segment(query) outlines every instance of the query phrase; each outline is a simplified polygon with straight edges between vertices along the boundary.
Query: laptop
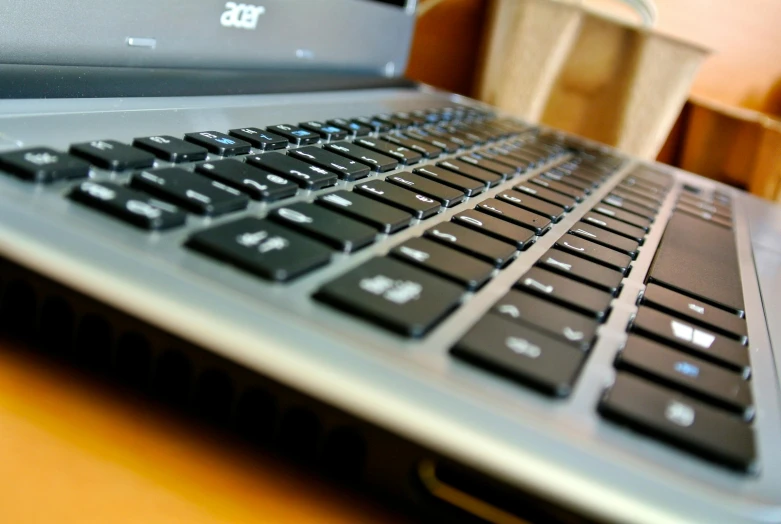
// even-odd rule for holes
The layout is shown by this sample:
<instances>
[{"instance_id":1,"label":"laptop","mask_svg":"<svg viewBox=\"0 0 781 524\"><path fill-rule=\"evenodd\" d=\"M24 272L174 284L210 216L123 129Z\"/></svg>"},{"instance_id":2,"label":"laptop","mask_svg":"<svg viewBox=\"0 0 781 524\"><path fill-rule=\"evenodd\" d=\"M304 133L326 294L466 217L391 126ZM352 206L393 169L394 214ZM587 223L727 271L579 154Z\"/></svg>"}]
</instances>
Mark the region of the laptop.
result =
<instances>
[{"instance_id":1,"label":"laptop","mask_svg":"<svg viewBox=\"0 0 781 524\"><path fill-rule=\"evenodd\" d=\"M414 0L289 0L108 3L96 0L30 1L22 8L0 7L0 313L5 331L33 334L44 348L79 363L280 445L438 521L781 522L781 444L779 287L781 211L772 204L725 185L663 165L640 161L603 145L519 120L483 103L409 81L403 77L415 19Z\"/></svg>"}]
</instances>

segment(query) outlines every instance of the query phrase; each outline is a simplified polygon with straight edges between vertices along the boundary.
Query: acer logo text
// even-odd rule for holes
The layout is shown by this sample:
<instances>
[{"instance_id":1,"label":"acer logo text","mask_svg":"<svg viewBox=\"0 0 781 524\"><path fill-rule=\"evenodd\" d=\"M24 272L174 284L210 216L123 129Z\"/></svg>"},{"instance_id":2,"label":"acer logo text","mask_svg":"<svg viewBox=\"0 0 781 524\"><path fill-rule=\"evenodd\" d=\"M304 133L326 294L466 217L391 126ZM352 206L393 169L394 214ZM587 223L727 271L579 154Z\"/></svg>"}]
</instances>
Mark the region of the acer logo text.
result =
<instances>
[{"instance_id":1,"label":"acer logo text","mask_svg":"<svg viewBox=\"0 0 781 524\"><path fill-rule=\"evenodd\" d=\"M254 30L257 26L259 16L265 13L265 7L248 4L232 2L225 3L225 12L221 15L220 22L223 27L242 28L240 29Z\"/></svg>"}]
</instances>

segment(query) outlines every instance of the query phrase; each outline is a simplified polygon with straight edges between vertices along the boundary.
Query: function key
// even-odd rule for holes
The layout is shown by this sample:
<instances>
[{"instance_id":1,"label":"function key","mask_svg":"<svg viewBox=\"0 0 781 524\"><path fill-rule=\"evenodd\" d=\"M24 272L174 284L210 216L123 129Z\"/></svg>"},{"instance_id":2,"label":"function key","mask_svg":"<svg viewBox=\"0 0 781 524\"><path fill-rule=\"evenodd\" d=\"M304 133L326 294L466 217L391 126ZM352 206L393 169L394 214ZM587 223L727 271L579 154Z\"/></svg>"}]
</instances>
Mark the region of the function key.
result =
<instances>
[{"instance_id":1,"label":"function key","mask_svg":"<svg viewBox=\"0 0 781 524\"><path fill-rule=\"evenodd\" d=\"M612 295L538 267L534 267L524 274L515 285L515 287L560 304L595 318L601 322L605 320L612 299Z\"/></svg>"},{"instance_id":2,"label":"function key","mask_svg":"<svg viewBox=\"0 0 781 524\"><path fill-rule=\"evenodd\" d=\"M370 225L383 233L392 233L409 226L412 220L412 215L397 208L380 203L352 192L342 190L326 194L319 198L316 203Z\"/></svg>"},{"instance_id":3,"label":"function key","mask_svg":"<svg viewBox=\"0 0 781 524\"><path fill-rule=\"evenodd\" d=\"M487 215L474 210L468 210L455 215L452 220L456 223L513 245L518 249L523 250L535 242L535 234L530 230Z\"/></svg>"},{"instance_id":4,"label":"function key","mask_svg":"<svg viewBox=\"0 0 781 524\"><path fill-rule=\"evenodd\" d=\"M246 193L255 200L270 201L277 200L294 196L297 191L297 185L288 180L277 175L251 166L243 162L229 159L203 163L196 165L196 171L209 177Z\"/></svg>"},{"instance_id":5,"label":"function key","mask_svg":"<svg viewBox=\"0 0 781 524\"><path fill-rule=\"evenodd\" d=\"M396 168L399 163L396 159L378 153L350 142L339 142L325 145L324 148L334 153L369 166L373 171L383 172L390 171Z\"/></svg>"},{"instance_id":6,"label":"function key","mask_svg":"<svg viewBox=\"0 0 781 524\"><path fill-rule=\"evenodd\" d=\"M470 290L477 289L490 279L494 269L491 265L439 244L423 238L413 238L392 249L390 253L394 257L420 267L456 282Z\"/></svg>"},{"instance_id":7,"label":"function key","mask_svg":"<svg viewBox=\"0 0 781 524\"><path fill-rule=\"evenodd\" d=\"M625 275L631 262L631 257L613 250L583 239L570 235L565 235L556 242L555 247L560 250L586 259L596 263L618 271Z\"/></svg>"},{"instance_id":8,"label":"function key","mask_svg":"<svg viewBox=\"0 0 781 524\"><path fill-rule=\"evenodd\" d=\"M137 227L149 230L162 230L184 225L186 218L186 213L180 210L176 206L158 201L145 194L118 184L92 181L84 181L75 187L69 195L72 200L111 215Z\"/></svg>"},{"instance_id":9,"label":"function key","mask_svg":"<svg viewBox=\"0 0 781 524\"><path fill-rule=\"evenodd\" d=\"M133 146L151 153L163 160L174 163L191 162L203 160L207 157L207 149L178 138L166 135L154 136L133 139Z\"/></svg>"},{"instance_id":10,"label":"function key","mask_svg":"<svg viewBox=\"0 0 781 524\"><path fill-rule=\"evenodd\" d=\"M315 190L335 185L338 179L335 174L325 169L318 167L281 153L276 153L272 152L257 156L250 157L246 160L251 165L259 167L275 173L298 184L303 189Z\"/></svg>"},{"instance_id":11,"label":"function key","mask_svg":"<svg viewBox=\"0 0 781 524\"><path fill-rule=\"evenodd\" d=\"M616 296L621 285L623 277L621 273L589 261L555 249L550 249L535 264L573 279L596 287Z\"/></svg>"},{"instance_id":12,"label":"function key","mask_svg":"<svg viewBox=\"0 0 781 524\"><path fill-rule=\"evenodd\" d=\"M249 200L245 194L238 190L225 184L179 168L165 168L133 174L130 183L131 187L145 191L162 199L176 204L197 214L215 216L226 213L241 210L247 207Z\"/></svg>"},{"instance_id":13,"label":"function key","mask_svg":"<svg viewBox=\"0 0 781 524\"><path fill-rule=\"evenodd\" d=\"M289 155L298 159L334 172L342 179L349 181L357 180L365 177L370 174L370 168L364 164L346 158L316 146L307 146L288 151Z\"/></svg>"},{"instance_id":14,"label":"function key","mask_svg":"<svg viewBox=\"0 0 781 524\"><path fill-rule=\"evenodd\" d=\"M309 121L298 124L303 129L319 134L321 138L331 141L342 140L348 137L350 133L338 127L325 123L314 121Z\"/></svg>"},{"instance_id":15,"label":"function key","mask_svg":"<svg viewBox=\"0 0 781 524\"><path fill-rule=\"evenodd\" d=\"M585 358L584 352L548 335L489 313L467 332L464 336L451 350L454 356L507 377L521 382L551 396L564 397L569 395Z\"/></svg>"},{"instance_id":16,"label":"function key","mask_svg":"<svg viewBox=\"0 0 781 524\"><path fill-rule=\"evenodd\" d=\"M460 286L399 261L384 257L372 259L320 288L315 295L316 299L370 321L382 327L410 337L421 337L460 304L463 292Z\"/></svg>"},{"instance_id":17,"label":"function key","mask_svg":"<svg viewBox=\"0 0 781 524\"><path fill-rule=\"evenodd\" d=\"M41 183L50 183L55 181L86 177L89 175L90 167L88 163L69 154L59 152L50 148L39 147L7 152L0 155L0 168L23 179Z\"/></svg>"},{"instance_id":18,"label":"function key","mask_svg":"<svg viewBox=\"0 0 781 524\"><path fill-rule=\"evenodd\" d=\"M756 457L753 432L747 424L738 418L681 394L663 388L625 373L618 373L614 384L603 396L599 404L599 411L603 416L676 445L708 459L742 471L750 472L756 470Z\"/></svg>"},{"instance_id":19,"label":"function key","mask_svg":"<svg viewBox=\"0 0 781 524\"><path fill-rule=\"evenodd\" d=\"M251 143L214 131L205 131L203 132L189 133L185 135L185 140L196 144L206 148L209 152L222 156L233 156L247 154L251 151Z\"/></svg>"},{"instance_id":20,"label":"function key","mask_svg":"<svg viewBox=\"0 0 781 524\"><path fill-rule=\"evenodd\" d=\"M408 165L416 163L422 160L422 155L405 147L383 140L378 139L360 138L356 138L354 143L367 148L395 158L402 164Z\"/></svg>"},{"instance_id":21,"label":"function key","mask_svg":"<svg viewBox=\"0 0 781 524\"><path fill-rule=\"evenodd\" d=\"M433 199L424 195L392 185L384 181L375 180L359 184L354 187L354 191L372 199L380 201L392 206L400 208L412 214L419 219L425 219L437 213L441 208L440 204Z\"/></svg>"},{"instance_id":22,"label":"function key","mask_svg":"<svg viewBox=\"0 0 781 524\"><path fill-rule=\"evenodd\" d=\"M264 151L284 149L288 146L288 142L287 138L272 132L253 127L230 129L229 134L234 137L241 139L249 143L254 147Z\"/></svg>"},{"instance_id":23,"label":"function key","mask_svg":"<svg viewBox=\"0 0 781 524\"><path fill-rule=\"evenodd\" d=\"M140 169L153 166L155 158L152 154L113 140L96 140L72 145L70 149L71 153L82 158L99 167L115 171L130 169Z\"/></svg>"},{"instance_id":24,"label":"function key","mask_svg":"<svg viewBox=\"0 0 781 524\"><path fill-rule=\"evenodd\" d=\"M426 237L490 263L497 267L503 267L510 261L516 252L514 246L494 239L451 222L445 222L433 227L425 232Z\"/></svg>"},{"instance_id":25,"label":"function key","mask_svg":"<svg viewBox=\"0 0 781 524\"><path fill-rule=\"evenodd\" d=\"M340 118L328 120L327 123L329 124L347 131L352 135L357 136L364 136L368 135L372 132L372 128L355 121L351 121Z\"/></svg>"},{"instance_id":26,"label":"function key","mask_svg":"<svg viewBox=\"0 0 781 524\"><path fill-rule=\"evenodd\" d=\"M405 172L394 175L390 175L385 179L390 183L424 195L439 201L445 207L451 207L463 201L465 195L463 192L445 185L437 183L417 175Z\"/></svg>"},{"instance_id":27,"label":"function key","mask_svg":"<svg viewBox=\"0 0 781 524\"><path fill-rule=\"evenodd\" d=\"M268 218L288 226L344 252L353 252L372 243L376 235L376 230L362 223L328 210L322 207L307 203L298 203L277 208L272 211Z\"/></svg>"},{"instance_id":28,"label":"function key","mask_svg":"<svg viewBox=\"0 0 781 524\"><path fill-rule=\"evenodd\" d=\"M320 135L318 133L290 125L282 124L267 127L267 130L283 136L288 139L289 142L295 145L308 145L316 143L320 140Z\"/></svg>"}]
</instances>

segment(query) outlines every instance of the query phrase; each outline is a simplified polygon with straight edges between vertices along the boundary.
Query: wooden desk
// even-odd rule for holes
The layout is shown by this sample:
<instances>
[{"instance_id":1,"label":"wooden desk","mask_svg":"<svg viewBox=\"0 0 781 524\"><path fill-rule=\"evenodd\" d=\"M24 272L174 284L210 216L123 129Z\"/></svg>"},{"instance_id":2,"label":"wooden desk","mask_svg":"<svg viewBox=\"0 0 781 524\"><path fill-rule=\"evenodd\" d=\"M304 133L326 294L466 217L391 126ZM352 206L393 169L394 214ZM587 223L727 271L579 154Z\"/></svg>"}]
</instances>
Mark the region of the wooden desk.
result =
<instances>
[{"instance_id":1,"label":"wooden desk","mask_svg":"<svg viewBox=\"0 0 781 524\"><path fill-rule=\"evenodd\" d=\"M0 337L0 521L8 523L68 522L91 523L185 522L189 524L226 522L365 523L396 523L403 519L367 497L329 484L326 479L302 471L269 453L265 454L214 428L206 428L166 410L141 397L33 353L19 344Z\"/></svg>"}]
</instances>

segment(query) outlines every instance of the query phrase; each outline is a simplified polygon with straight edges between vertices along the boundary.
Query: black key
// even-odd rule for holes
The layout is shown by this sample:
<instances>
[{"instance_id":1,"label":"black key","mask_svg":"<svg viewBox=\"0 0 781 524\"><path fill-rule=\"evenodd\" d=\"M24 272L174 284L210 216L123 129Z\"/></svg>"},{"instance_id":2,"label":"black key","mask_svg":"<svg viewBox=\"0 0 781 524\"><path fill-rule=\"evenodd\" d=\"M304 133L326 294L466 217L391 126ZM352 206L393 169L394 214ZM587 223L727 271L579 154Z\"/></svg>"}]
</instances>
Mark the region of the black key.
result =
<instances>
[{"instance_id":1,"label":"black key","mask_svg":"<svg viewBox=\"0 0 781 524\"><path fill-rule=\"evenodd\" d=\"M669 345L672 345L697 356L734 370L746 377L750 374L748 350L738 342L714 333L698 326L641 305L632 323L631 330L635 332Z\"/></svg>"},{"instance_id":2,"label":"black key","mask_svg":"<svg viewBox=\"0 0 781 524\"><path fill-rule=\"evenodd\" d=\"M647 207L638 205L632 202L611 193L602 202L607 205L642 217L650 221L654 219L657 213L656 209L651 209Z\"/></svg>"},{"instance_id":3,"label":"black key","mask_svg":"<svg viewBox=\"0 0 781 524\"><path fill-rule=\"evenodd\" d=\"M390 255L413 264L460 284L470 290L477 289L490 279L494 269L491 265L427 239L423 238L413 238L390 250Z\"/></svg>"},{"instance_id":4,"label":"black key","mask_svg":"<svg viewBox=\"0 0 781 524\"><path fill-rule=\"evenodd\" d=\"M114 183L91 181L83 181L72 190L69 196L72 200L109 214L138 227L149 230L162 230L184 225L187 213L168 203L158 201L145 194Z\"/></svg>"},{"instance_id":5,"label":"black key","mask_svg":"<svg viewBox=\"0 0 781 524\"><path fill-rule=\"evenodd\" d=\"M320 197L316 203L324 206L368 224L384 233L392 233L409 226L413 217L408 213L396 208L375 201L349 191L337 191Z\"/></svg>"},{"instance_id":6,"label":"black key","mask_svg":"<svg viewBox=\"0 0 781 524\"><path fill-rule=\"evenodd\" d=\"M140 169L153 166L155 158L152 154L113 140L96 140L89 142L75 144L70 147L70 153L80 157L99 167L116 171L131 169Z\"/></svg>"},{"instance_id":7,"label":"black key","mask_svg":"<svg viewBox=\"0 0 781 524\"><path fill-rule=\"evenodd\" d=\"M635 194L639 196L643 196L647 198L651 198L655 201L657 205L661 205L667 192L667 189L660 186L653 185L627 178L622 181L616 188L631 194Z\"/></svg>"},{"instance_id":8,"label":"black key","mask_svg":"<svg viewBox=\"0 0 781 524\"><path fill-rule=\"evenodd\" d=\"M696 298L740 313L744 311L740 270L736 253L735 239L732 232L719 226L676 212L669 221L649 272L650 282L656 282Z\"/></svg>"},{"instance_id":9,"label":"black key","mask_svg":"<svg viewBox=\"0 0 781 524\"><path fill-rule=\"evenodd\" d=\"M298 188L296 184L280 176L249 165L243 162L227 159L213 162L200 163L196 167L196 171L218 181L240 190L256 200L269 201L277 200L294 196L297 192Z\"/></svg>"},{"instance_id":10,"label":"black key","mask_svg":"<svg viewBox=\"0 0 781 524\"><path fill-rule=\"evenodd\" d=\"M646 234L645 230L630 225L608 217L589 212L580 219L586 223L627 238L632 240L642 245Z\"/></svg>"},{"instance_id":11,"label":"black key","mask_svg":"<svg viewBox=\"0 0 781 524\"><path fill-rule=\"evenodd\" d=\"M467 210L456 215L451 219L456 223L513 245L518 249L522 250L534 243L535 235L531 230L514 225L500 219L494 218L474 210Z\"/></svg>"},{"instance_id":12,"label":"black key","mask_svg":"<svg viewBox=\"0 0 781 524\"><path fill-rule=\"evenodd\" d=\"M286 155L281 153L267 153L262 155L250 157L246 160L250 164L268 170L294 182L304 189L315 190L335 185L337 181L337 175L327 170Z\"/></svg>"},{"instance_id":13,"label":"black key","mask_svg":"<svg viewBox=\"0 0 781 524\"><path fill-rule=\"evenodd\" d=\"M616 270L625 275L631 262L631 257L616 251L570 235L565 235L557 241L555 245L558 249L586 259Z\"/></svg>"},{"instance_id":14,"label":"black key","mask_svg":"<svg viewBox=\"0 0 781 524\"><path fill-rule=\"evenodd\" d=\"M522 325L532 326L580 348L586 350L590 348L595 337L598 324L592 319L532 295L516 291L511 291L494 304L492 312Z\"/></svg>"},{"instance_id":15,"label":"black key","mask_svg":"<svg viewBox=\"0 0 781 524\"><path fill-rule=\"evenodd\" d=\"M462 175L482 182L488 184L489 188L498 184L503 180L502 176L467 163L460 160L439 161L436 165L439 167L455 172Z\"/></svg>"},{"instance_id":16,"label":"black key","mask_svg":"<svg viewBox=\"0 0 781 524\"><path fill-rule=\"evenodd\" d=\"M358 180L369 175L371 171L369 167L359 162L352 160L315 146L308 146L288 151L289 155L304 161L336 173L341 178L348 181Z\"/></svg>"},{"instance_id":17,"label":"black key","mask_svg":"<svg viewBox=\"0 0 781 524\"><path fill-rule=\"evenodd\" d=\"M467 332L464 336L451 350L454 355L469 362L530 386L544 393L558 397L565 397L569 395L586 355L580 350L543 333L489 313Z\"/></svg>"},{"instance_id":18,"label":"black key","mask_svg":"<svg viewBox=\"0 0 781 524\"><path fill-rule=\"evenodd\" d=\"M55 181L87 177L91 168L88 163L71 155L48 148L38 147L20 150L16 150L0 154L0 168L23 179L41 183L50 183Z\"/></svg>"},{"instance_id":19,"label":"black key","mask_svg":"<svg viewBox=\"0 0 781 524\"><path fill-rule=\"evenodd\" d=\"M545 179L562 183L586 194L590 194L592 190L599 184L595 184L590 181L584 180L572 175L566 175L557 173L553 170L540 174L541 177Z\"/></svg>"},{"instance_id":20,"label":"black key","mask_svg":"<svg viewBox=\"0 0 781 524\"><path fill-rule=\"evenodd\" d=\"M685 214L699 218L711 223L730 229L732 228L732 223L731 219L726 219L719 215L714 215L683 203L676 204L676 210Z\"/></svg>"},{"instance_id":21,"label":"black key","mask_svg":"<svg viewBox=\"0 0 781 524\"><path fill-rule=\"evenodd\" d=\"M459 175L447 170L431 166L427 166L414 169L413 172L421 176L451 187L463 192L467 196L473 196L482 192L486 189L487 185L483 182Z\"/></svg>"},{"instance_id":22,"label":"black key","mask_svg":"<svg viewBox=\"0 0 781 524\"><path fill-rule=\"evenodd\" d=\"M413 120L399 115L380 114L375 116L374 119L381 121L390 125L395 129L405 129L412 126L417 124Z\"/></svg>"},{"instance_id":23,"label":"black key","mask_svg":"<svg viewBox=\"0 0 781 524\"><path fill-rule=\"evenodd\" d=\"M281 124L267 127L267 130L287 138L289 142L295 145L309 145L319 142L320 136L318 133L314 132L294 126L285 124Z\"/></svg>"},{"instance_id":24,"label":"black key","mask_svg":"<svg viewBox=\"0 0 781 524\"><path fill-rule=\"evenodd\" d=\"M512 167L508 164L498 162L485 158L476 158L472 156L465 155L457 158L462 161L485 170L498 174L506 178L511 177L520 172L520 168Z\"/></svg>"},{"instance_id":25,"label":"black key","mask_svg":"<svg viewBox=\"0 0 781 524\"><path fill-rule=\"evenodd\" d=\"M233 156L246 154L250 153L251 147L250 143L228 135L214 131L203 131L205 132L189 133L185 135L185 140L203 147L212 153L223 156Z\"/></svg>"},{"instance_id":26,"label":"black key","mask_svg":"<svg viewBox=\"0 0 781 524\"><path fill-rule=\"evenodd\" d=\"M269 214L269 218L275 221L288 226L344 252L353 252L372 243L375 239L377 233L375 229L355 220L313 204L305 203L297 203L275 209Z\"/></svg>"},{"instance_id":27,"label":"black key","mask_svg":"<svg viewBox=\"0 0 781 524\"><path fill-rule=\"evenodd\" d=\"M673 315L679 316L719 333L738 340L741 344L745 344L747 340L747 328L745 319L741 318L736 315L655 284L650 284L646 286L643 296L643 304Z\"/></svg>"},{"instance_id":28,"label":"black key","mask_svg":"<svg viewBox=\"0 0 781 524\"><path fill-rule=\"evenodd\" d=\"M634 203L636 205L644 207L652 212L656 213L661 205L660 203L645 196L642 196L626 190L615 187L610 195L628 202Z\"/></svg>"},{"instance_id":29,"label":"black key","mask_svg":"<svg viewBox=\"0 0 781 524\"><path fill-rule=\"evenodd\" d=\"M356 138L354 143L377 152L397 159L402 164L407 165L416 163L422 160L422 155L405 147L380 139L360 138Z\"/></svg>"},{"instance_id":30,"label":"black key","mask_svg":"<svg viewBox=\"0 0 781 524\"><path fill-rule=\"evenodd\" d=\"M513 156L508 149L497 147L487 148L487 153L481 150L479 153L480 156L495 160L509 165L519 172L526 172L534 167L533 163L528 161L528 160Z\"/></svg>"},{"instance_id":31,"label":"black key","mask_svg":"<svg viewBox=\"0 0 781 524\"><path fill-rule=\"evenodd\" d=\"M353 119L353 121L363 126L369 127L373 132L378 133L385 133L394 129L394 126L382 121L375 118L369 117L360 117Z\"/></svg>"},{"instance_id":32,"label":"black key","mask_svg":"<svg viewBox=\"0 0 781 524\"><path fill-rule=\"evenodd\" d=\"M627 176L625 180L634 179L650 184L659 186L665 188L670 188L674 181L671 175L649 170L645 168L639 168L634 170L631 174Z\"/></svg>"},{"instance_id":33,"label":"black key","mask_svg":"<svg viewBox=\"0 0 781 524\"><path fill-rule=\"evenodd\" d=\"M463 192L445 185L437 183L417 175L406 172L403 172L396 175L391 175L384 179L388 182L429 197L440 202L445 207L451 207L463 201L465 196Z\"/></svg>"},{"instance_id":34,"label":"black key","mask_svg":"<svg viewBox=\"0 0 781 524\"><path fill-rule=\"evenodd\" d=\"M398 165L398 161L390 157L377 153L373 151L349 142L338 142L324 146L327 150L331 151L339 155L367 165L374 171L385 172L395 169Z\"/></svg>"},{"instance_id":35,"label":"black key","mask_svg":"<svg viewBox=\"0 0 781 524\"><path fill-rule=\"evenodd\" d=\"M584 192L580 190L552 180L547 180L539 176L536 176L528 181L547 189L561 194L570 197L580 203L586 196Z\"/></svg>"},{"instance_id":36,"label":"black key","mask_svg":"<svg viewBox=\"0 0 781 524\"><path fill-rule=\"evenodd\" d=\"M328 124L345 130L355 136L364 136L368 135L372 132L372 128L355 121L351 121L340 118L332 119L327 121Z\"/></svg>"},{"instance_id":37,"label":"black key","mask_svg":"<svg viewBox=\"0 0 781 524\"><path fill-rule=\"evenodd\" d=\"M673 392L627 374L619 373L614 384L603 396L599 405L599 411L604 416L685 449L712 461L743 471L753 471L757 468L753 433L750 427L738 418L678 393Z\"/></svg>"},{"instance_id":38,"label":"black key","mask_svg":"<svg viewBox=\"0 0 781 524\"><path fill-rule=\"evenodd\" d=\"M754 408L749 383L737 374L705 361L668 348L643 337L630 334L625 346L616 359L616 367L670 387L677 389L702 400L737 413L746 420L751 420L754 414Z\"/></svg>"},{"instance_id":39,"label":"black key","mask_svg":"<svg viewBox=\"0 0 781 524\"><path fill-rule=\"evenodd\" d=\"M351 133L338 127L321 122L313 121L299 123L299 126L303 129L316 133L322 138L329 141L342 140L348 137Z\"/></svg>"},{"instance_id":40,"label":"black key","mask_svg":"<svg viewBox=\"0 0 781 524\"><path fill-rule=\"evenodd\" d=\"M447 141L456 144L460 148L472 148L476 143L463 136L457 134L451 133L439 128L425 127L425 132L430 135Z\"/></svg>"},{"instance_id":41,"label":"black key","mask_svg":"<svg viewBox=\"0 0 781 524\"><path fill-rule=\"evenodd\" d=\"M130 186L171 202L197 214L215 216L230 212L241 210L247 207L249 199L244 193L232 187L215 180L178 168L164 168L134 174L130 181Z\"/></svg>"},{"instance_id":42,"label":"black key","mask_svg":"<svg viewBox=\"0 0 781 524\"><path fill-rule=\"evenodd\" d=\"M482 234L463 227L451 222L445 222L433 227L425 232L426 237L459 250L477 258L487 261L497 267L502 267L508 263L516 252L515 247Z\"/></svg>"},{"instance_id":43,"label":"black key","mask_svg":"<svg viewBox=\"0 0 781 524\"><path fill-rule=\"evenodd\" d=\"M638 253L639 245L636 241L593 226L588 223L578 222L571 227L569 233L623 253L635 259Z\"/></svg>"},{"instance_id":44,"label":"black key","mask_svg":"<svg viewBox=\"0 0 781 524\"><path fill-rule=\"evenodd\" d=\"M444 152L442 148L436 147L427 143L394 135L385 135L383 139L394 144L405 147L418 153L427 158L437 158Z\"/></svg>"},{"instance_id":45,"label":"black key","mask_svg":"<svg viewBox=\"0 0 781 524\"><path fill-rule=\"evenodd\" d=\"M569 197L545 188L525 183L513 187L514 190L530 195L542 200L564 208L565 211L571 211L576 204L575 199Z\"/></svg>"},{"instance_id":46,"label":"black key","mask_svg":"<svg viewBox=\"0 0 781 524\"><path fill-rule=\"evenodd\" d=\"M682 193L679 198L679 203L685 203L706 212L716 215L720 215L724 218L730 220L732 213L730 207L717 201L714 201L698 198Z\"/></svg>"},{"instance_id":47,"label":"black key","mask_svg":"<svg viewBox=\"0 0 781 524\"><path fill-rule=\"evenodd\" d=\"M507 203L530 211L543 216L554 222L558 222L564 215L564 210L563 208L536 198L531 196L521 195L517 192L504 192L496 195L496 199Z\"/></svg>"},{"instance_id":48,"label":"black key","mask_svg":"<svg viewBox=\"0 0 781 524\"><path fill-rule=\"evenodd\" d=\"M513 205L492 198L484 200L477 205L476 209L482 212L509 222L532 230L536 235L541 236L545 234L551 227L551 221L542 216L517 207Z\"/></svg>"},{"instance_id":49,"label":"black key","mask_svg":"<svg viewBox=\"0 0 781 524\"><path fill-rule=\"evenodd\" d=\"M652 221L652 220L642 216L637 215L633 213L604 204L597 204L593 209L594 212L614 219L642 229L645 231L649 231Z\"/></svg>"},{"instance_id":50,"label":"black key","mask_svg":"<svg viewBox=\"0 0 781 524\"><path fill-rule=\"evenodd\" d=\"M604 321L612 299L612 295L538 267L533 267L518 280L514 287L527 291L595 318L600 321Z\"/></svg>"},{"instance_id":51,"label":"black key","mask_svg":"<svg viewBox=\"0 0 781 524\"><path fill-rule=\"evenodd\" d=\"M437 213L441 208L440 204L435 200L424 195L403 189L383 181L375 180L359 184L354 187L354 191L373 199L402 209L410 213L418 219L425 219Z\"/></svg>"},{"instance_id":52,"label":"black key","mask_svg":"<svg viewBox=\"0 0 781 524\"><path fill-rule=\"evenodd\" d=\"M623 275L619 272L555 249L551 249L538 259L536 264L547 269L601 289L615 296L620 288Z\"/></svg>"},{"instance_id":53,"label":"black key","mask_svg":"<svg viewBox=\"0 0 781 524\"><path fill-rule=\"evenodd\" d=\"M304 236L266 220L250 217L245 218L222 224L195 234L189 239L186 245L190 248L269 280L282 282L290 280L328 263L331 258L331 252L327 247Z\"/></svg>"},{"instance_id":54,"label":"black key","mask_svg":"<svg viewBox=\"0 0 781 524\"><path fill-rule=\"evenodd\" d=\"M251 127L228 130L230 135L241 139L249 143L254 147L266 151L284 149L288 146L289 142L287 138L277 134L259 128Z\"/></svg>"},{"instance_id":55,"label":"black key","mask_svg":"<svg viewBox=\"0 0 781 524\"><path fill-rule=\"evenodd\" d=\"M161 135L133 139L133 146L151 153L161 159L169 162L176 163L200 161L205 159L207 155L207 150L202 147L168 135Z\"/></svg>"},{"instance_id":56,"label":"black key","mask_svg":"<svg viewBox=\"0 0 781 524\"><path fill-rule=\"evenodd\" d=\"M421 337L459 305L463 291L460 286L399 261L384 257L372 259L320 288L314 297L318 300L366 319L382 327L410 337Z\"/></svg>"},{"instance_id":57,"label":"black key","mask_svg":"<svg viewBox=\"0 0 781 524\"><path fill-rule=\"evenodd\" d=\"M408 130L403 133L404 135L417 142L429 144L440 149L445 153L451 154L459 150L461 147L460 145L442 138L431 135L420 129L415 129L413 130Z\"/></svg>"}]
</instances>

